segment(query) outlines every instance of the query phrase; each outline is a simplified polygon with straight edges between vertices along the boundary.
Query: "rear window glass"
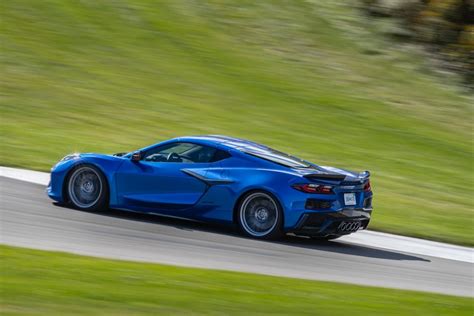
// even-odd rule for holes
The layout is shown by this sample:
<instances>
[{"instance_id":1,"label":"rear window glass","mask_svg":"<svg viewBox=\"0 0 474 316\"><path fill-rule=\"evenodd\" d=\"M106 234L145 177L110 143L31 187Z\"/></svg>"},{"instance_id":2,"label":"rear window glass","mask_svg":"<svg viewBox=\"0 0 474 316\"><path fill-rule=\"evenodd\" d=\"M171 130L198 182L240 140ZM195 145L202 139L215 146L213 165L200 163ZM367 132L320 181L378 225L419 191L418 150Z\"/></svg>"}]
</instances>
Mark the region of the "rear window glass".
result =
<instances>
[{"instance_id":1,"label":"rear window glass","mask_svg":"<svg viewBox=\"0 0 474 316\"><path fill-rule=\"evenodd\" d=\"M266 150L254 149L242 149L242 151L250 155L270 161L287 167L294 168L309 168L313 166L309 163L301 159L279 151L269 148L264 149Z\"/></svg>"}]
</instances>

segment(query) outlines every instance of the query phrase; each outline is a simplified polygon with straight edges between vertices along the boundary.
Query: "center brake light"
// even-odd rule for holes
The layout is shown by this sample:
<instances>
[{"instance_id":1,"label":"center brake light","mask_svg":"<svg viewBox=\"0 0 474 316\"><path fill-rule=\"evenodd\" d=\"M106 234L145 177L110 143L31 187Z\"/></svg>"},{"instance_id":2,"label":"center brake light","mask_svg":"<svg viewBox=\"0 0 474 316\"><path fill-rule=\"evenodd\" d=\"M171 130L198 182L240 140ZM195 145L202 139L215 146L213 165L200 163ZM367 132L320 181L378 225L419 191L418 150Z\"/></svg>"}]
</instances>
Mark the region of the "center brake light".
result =
<instances>
[{"instance_id":1,"label":"center brake light","mask_svg":"<svg viewBox=\"0 0 474 316\"><path fill-rule=\"evenodd\" d=\"M307 193L320 194L333 194L333 187L331 186L326 185L308 184L296 184L292 186L292 187L297 190Z\"/></svg>"}]
</instances>

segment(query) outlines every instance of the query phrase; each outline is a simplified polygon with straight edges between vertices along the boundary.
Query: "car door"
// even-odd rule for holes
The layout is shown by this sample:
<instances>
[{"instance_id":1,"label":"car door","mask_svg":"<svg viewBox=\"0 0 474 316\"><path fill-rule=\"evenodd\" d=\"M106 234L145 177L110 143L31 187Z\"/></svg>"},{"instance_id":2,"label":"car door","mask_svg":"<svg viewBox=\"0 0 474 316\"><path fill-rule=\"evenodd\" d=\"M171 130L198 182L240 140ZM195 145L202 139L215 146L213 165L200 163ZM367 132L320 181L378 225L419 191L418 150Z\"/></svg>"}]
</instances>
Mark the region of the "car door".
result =
<instances>
[{"instance_id":1,"label":"car door","mask_svg":"<svg viewBox=\"0 0 474 316\"><path fill-rule=\"evenodd\" d=\"M202 145L178 142L160 146L142 153L142 159L137 162L130 160L124 162L116 174L117 192L119 203L122 207L145 211L156 211L169 214L183 211L196 204L207 189L206 183L182 171L197 168L207 168L210 164L202 154L188 157L187 153L202 153ZM201 158L202 161L192 161Z\"/></svg>"}]
</instances>

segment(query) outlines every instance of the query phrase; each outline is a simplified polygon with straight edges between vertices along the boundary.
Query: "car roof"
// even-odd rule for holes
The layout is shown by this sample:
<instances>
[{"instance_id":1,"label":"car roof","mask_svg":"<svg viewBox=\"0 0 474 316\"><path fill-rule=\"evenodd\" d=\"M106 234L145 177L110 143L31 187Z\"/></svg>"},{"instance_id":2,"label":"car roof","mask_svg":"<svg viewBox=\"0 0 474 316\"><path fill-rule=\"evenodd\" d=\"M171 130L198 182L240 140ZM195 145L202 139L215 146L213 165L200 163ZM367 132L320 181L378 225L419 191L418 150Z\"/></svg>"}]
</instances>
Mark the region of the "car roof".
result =
<instances>
[{"instance_id":1,"label":"car roof","mask_svg":"<svg viewBox=\"0 0 474 316\"><path fill-rule=\"evenodd\" d=\"M195 141L208 142L221 145L230 148L247 151L265 151L270 149L266 146L247 140L227 136L219 135L201 135L199 136L193 136L179 137L178 140L181 141L191 141L189 142Z\"/></svg>"},{"instance_id":2,"label":"car roof","mask_svg":"<svg viewBox=\"0 0 474 316\"><path fill-rule=\"evenodd\" d=\"M220 135L203 135L201 136L193 136L179 137L168 141L171 142L192 142L204 145L213 145L221 148L234 149L244 154L248 154L252 156L288 167L307 167L311 165L311 163L290 155L275 150L263 145L247 140L231 137Z\"/></svg>"}]
</instances>

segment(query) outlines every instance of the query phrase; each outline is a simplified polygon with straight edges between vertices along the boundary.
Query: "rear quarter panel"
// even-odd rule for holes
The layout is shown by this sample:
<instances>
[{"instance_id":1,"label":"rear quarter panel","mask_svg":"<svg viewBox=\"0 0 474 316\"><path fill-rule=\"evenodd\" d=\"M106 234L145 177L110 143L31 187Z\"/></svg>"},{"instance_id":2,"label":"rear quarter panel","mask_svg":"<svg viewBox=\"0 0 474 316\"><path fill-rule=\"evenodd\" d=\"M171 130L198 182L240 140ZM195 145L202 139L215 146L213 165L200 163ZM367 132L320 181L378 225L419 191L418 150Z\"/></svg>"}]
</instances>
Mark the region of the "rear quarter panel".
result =
<instances>
[{"instance_id":1,"label":"rear quarter panel","mask_svg":"<svg viewBox=\"0 0 474 316\"><path fill-rule=\"evenodd\" d=\"M234 210L240 198L248 192L255 190L263 190L272 194L278 201L283 209L284 215L284 223L288 223L293 226L299 218L300 214L295 214L295 219L292 218L290 210L293 209L294 195L299 195L301 194L290 186L302 178L289 171L270 168L264 165L254 166L250 163L243 167L244 163L239 163L239 167L228 166L222 170L221 178L231 181L231 183L220 185L214 185L209 188L207 192L196 206L194 214L197 219L218 221L227 223L234 222Z\"/></svg>"}]
</instances>

